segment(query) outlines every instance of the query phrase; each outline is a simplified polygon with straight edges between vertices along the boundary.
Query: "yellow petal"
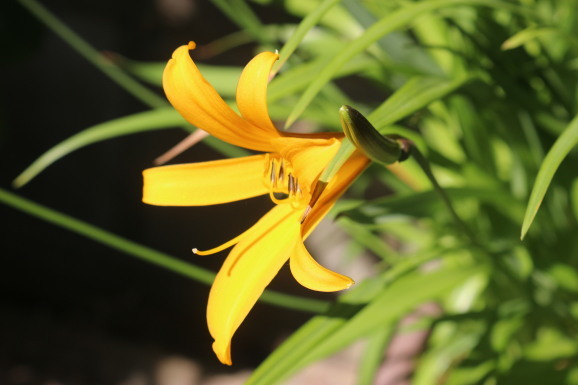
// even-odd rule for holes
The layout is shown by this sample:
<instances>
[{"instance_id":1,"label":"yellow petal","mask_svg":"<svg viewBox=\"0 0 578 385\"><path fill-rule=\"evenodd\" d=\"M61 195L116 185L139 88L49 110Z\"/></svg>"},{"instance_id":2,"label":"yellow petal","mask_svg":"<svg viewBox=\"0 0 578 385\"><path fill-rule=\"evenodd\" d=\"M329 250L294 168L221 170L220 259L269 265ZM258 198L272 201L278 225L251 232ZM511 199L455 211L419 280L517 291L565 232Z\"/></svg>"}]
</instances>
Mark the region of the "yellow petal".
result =
<instances>
[{"instance_id":1,"label":"yellow petal","mask_svg":"<svg viewBox=\"0 0 578 385\"><path fill-rule=\"evenodd\" d=\"M236 99L238 108L244 118L255 126L263 130L273 133L278 132L271 120L268 113L267 102L267 88L271 67L278 58L277 54L270 52L263 52L251 60L244 69L240 78L237 88Z\"/></svg>"},{"instance_id":2,"label":"yellow petal","mask_svg":"<svg viewBox=\"0 0 578 385\"><path fill-rule=\"evenodd\" d=\"M154 205L171 206L200 206L217 204L241 200L269 193L263 181L263 175L265 170L266 154L246 157L188 164L183 164L157 167L144 170L143 202Z\"/></svg>"},{"instance_id":3,"label":"yellow petal","mask_svg":"<svg viewBox=\"0 0 578 385\"><path fill-rule=\"evenodd\" d=\"M221 362L225 364L231 365L230 349L231 338L256 302L265 288L271 281L288 258L296 242L300 241L300 226L299 222L300 212L292 209L290 204L276 206L264 216L253 226L233 249L217 275L210 292L207 313L209 330L214 339L213 349Z\"/></svg>"},{"instance_id":4,"label":"yellow petal","mask_svg":"<svg viewBox=\"0 0 578 385\"><path fill-rule=\"evenodd\" d=\"M251 149L265 152L271 150L270 139L279 136L277 131L264 130L245 120L231 109L202 75L190 57L189 50L194 48L194 42L188 46L181 46L174 51L172 59L168 62L163 74L163 87L168 99L178 112L190 123L206 131L216 137L232 144Z\"/></svg>"},{"instance_id":5,"label":"yellow petal","mask_svg":"<svg viewBox=\"0 0 578 385\"><path fill-rule=\"evenodd\" d=\"M296 244L293 254L290 259L290 265L291 271L295 279L303 286L312 290L327 292L337 291L349 288L354 283L352 279L327 269L316 262L307 250L301 241Z\"/></svg>"},{"instance_id":6,"label":"yellow petal","mask_svg":"<svg viewBox=\"0 0 578 385\"><path fill-rule=\"evenodd\" d=\"M363 172L370 162L369 159L358 151L355 151L335 175L329 182L323 193L309 214L304 222L302 231L304 240L308 236L333 206L337 200L347 189L359 175Z\"/></svg>"}]
</instances>

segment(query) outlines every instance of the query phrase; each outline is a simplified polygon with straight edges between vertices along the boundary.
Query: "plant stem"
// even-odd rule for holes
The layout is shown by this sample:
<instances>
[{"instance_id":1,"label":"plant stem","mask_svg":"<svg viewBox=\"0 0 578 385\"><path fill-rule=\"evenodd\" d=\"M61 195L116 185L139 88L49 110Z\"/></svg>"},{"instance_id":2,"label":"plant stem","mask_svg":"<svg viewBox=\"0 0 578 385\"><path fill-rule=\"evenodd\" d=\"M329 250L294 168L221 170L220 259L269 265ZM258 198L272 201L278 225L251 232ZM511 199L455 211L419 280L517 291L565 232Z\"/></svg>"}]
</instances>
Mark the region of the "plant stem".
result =
<instances>
[{"instance_id":1,"label":"plant stem","mask_svg":"<svg viewBox=\"0 0 578 385\"><path fill-rule=\"evenodd\" d=\"M114 63L101 53L94 48L57 18L47 9L35 0L18 0L20 4L30 11L34 16L48 27L78 52L82 56L132 95L151 108L166 107L168 104L164 99L145 87L128 75Z\"/></svg>"},{"instance_id":2,"label":"plant stem","mask_svg":"<svg viewBox=\"0 0 578 385\"><path fill-rule=\"evenodd\" d=\"M182 261L169 255L129 240L85 222L54 210L19 196L4 189L0 188L0 202L40 219L106 245L112 248L139 259L148 262L204 284L211 285L216 275L211 271ZM267 303L281 307L313 313L323 312L329 307L329 303L325 301L294 296L268 290L262 294L261 300Z\"/></svg>"}]
</instances>

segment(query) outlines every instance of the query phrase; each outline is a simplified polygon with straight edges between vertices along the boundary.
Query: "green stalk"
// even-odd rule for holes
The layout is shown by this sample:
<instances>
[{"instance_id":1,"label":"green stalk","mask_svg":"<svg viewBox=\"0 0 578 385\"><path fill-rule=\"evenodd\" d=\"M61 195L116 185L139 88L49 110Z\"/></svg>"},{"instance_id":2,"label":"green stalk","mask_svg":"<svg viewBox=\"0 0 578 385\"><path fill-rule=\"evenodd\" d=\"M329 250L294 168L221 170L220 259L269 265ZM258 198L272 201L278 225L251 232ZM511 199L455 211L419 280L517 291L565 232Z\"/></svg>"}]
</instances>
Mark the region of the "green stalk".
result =
<instances>
[{"instance_id":1,"label":"green stalk","mask_svg":"<svg viewBox=\"0 0 578 385\"><path fill-rule=\"evenodd\" d=\"M126 254L164 268L168 270L199 282L209 285L213 282L215 275L212 271L182 261L169 255L126 239L73 217L63 214L0 188L0 202L8 206L85 237L101 243ZM270 304L290 309L313 313L323 312L329 307L329 303L325 301L294 296L268 290L262 294L261 300Z\"/></svg>"},{"instance_id":2,"label":"green stalk","mask_svg":"<svg viewBox=\"0 0 578 385\"><path fill-rule=\"evenodd\" d=\"M131 94L145 104L153 108L166 107L168 104L165 100L139 83L128 75L105 56L95 49L51 13L42 5L35 0L18 0L20 4L30 11L37 18L65 41L79 53L83 57Z\"/></svg>"}]
</instances>

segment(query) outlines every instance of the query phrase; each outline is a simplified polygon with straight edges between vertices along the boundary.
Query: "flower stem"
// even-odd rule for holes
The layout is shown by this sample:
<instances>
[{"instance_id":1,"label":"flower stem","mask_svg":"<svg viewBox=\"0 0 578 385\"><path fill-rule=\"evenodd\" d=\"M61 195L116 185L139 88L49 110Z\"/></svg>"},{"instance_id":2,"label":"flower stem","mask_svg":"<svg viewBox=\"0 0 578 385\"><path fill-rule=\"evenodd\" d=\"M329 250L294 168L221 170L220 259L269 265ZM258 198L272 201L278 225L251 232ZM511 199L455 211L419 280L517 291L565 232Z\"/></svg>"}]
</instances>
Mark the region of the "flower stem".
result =
<instances>
[{"instance_id":1,"label":"flower stem","mask_svg":"<svg viewBox=\"0 0 578 385\"><path fill-rule=\"evenodd\" d=\"M211 285L216 275L211 271L180 260L169 255L129 240L85 222L36 203L4 189L0 188L0 202L23 212L70 231L106 245L112 248L142 260L148 262L204 284ZM313 313L324 312L330 304L325 301L294 296L268 290L263 293L261 300L267 303L281 307Z\"/></svg>"},{"instance_id":2,"label":"flower stem","mask_svg":"<svg viewBox=\"0 0 578 385\"><path fill-rule=\"evenodd\" d=\"M432 184L435 192L439 195L449 211L455 223L465 236L471 241L475 243L476 237L465 222L461 219L455 210L453 205L448 195L445 191L439 184L432 171L428 161L419 150L416 145L411 148L411 155L418 163Z\"/></svg>"},{"instance_id":3,"label":"flower stem","mask_svg":"<svg viewBox=\"0 0 578 385\"><path fill-rule=\"evenodd\" d=\"M33 14L37 18L59 36L82 56L132 95L145 104L154 108L165 107L169 104L162 98L136 81L105 56L94 48L72 30L63 23L42 5L35 0L18 0L20 4Z\"/></svg>"}]
</instances>

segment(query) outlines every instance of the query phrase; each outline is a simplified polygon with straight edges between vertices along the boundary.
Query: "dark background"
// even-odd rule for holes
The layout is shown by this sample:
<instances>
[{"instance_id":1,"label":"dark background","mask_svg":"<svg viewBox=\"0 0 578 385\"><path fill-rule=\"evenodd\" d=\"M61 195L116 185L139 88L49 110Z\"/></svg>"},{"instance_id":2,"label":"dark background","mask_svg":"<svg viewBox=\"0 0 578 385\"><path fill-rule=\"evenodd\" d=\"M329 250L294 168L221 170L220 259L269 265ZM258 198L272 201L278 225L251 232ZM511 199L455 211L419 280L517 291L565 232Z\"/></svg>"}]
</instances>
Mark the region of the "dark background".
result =
<instances>
[{"instance_id":1,"label":"dark background","mask_svg":"<svg viewBox=\"0 0 578 385\"><path fill-rule=\"evenodd\" d=\"M0 204L0 384L47 384L49 380L78 384L116 384L126 380L135 371L148 373L161 358L177 354L200 362L206 373L229 372L258 365L278 340L305 321L308 315L259 303L235 337L233 348L234 368L220 365L213 354L204 316L209 287L124 254ZM191 254L191 247L211 248L240 233L269 208L266 200L257 199L214 207L184 208L151 207L140 203L141 171L152 165L152 160L187 135L180 128L132 135L88 146L56 162L17 193L34 201L150 247L216 271L226 254L201 257ZM92 125L148 109L94 67L13 0L0 1L0 70L0 188L11 189L10 182L41 154L64 139ZM41 3L98 50L114 51L135 60L166 61L176 47L193 39L202 45L239 29L208 1L46 1ZM207 61L231 65L243 65L252 57L254 46L246 45ZM197 161L222 157L201 144L181 156L173 162ZM286 292L310 295L283 272L272 286ZM283 12L254 7L264 22L279 21ZM185 5L180 11L175 4Z\"/></svg>"}]
</instances>

